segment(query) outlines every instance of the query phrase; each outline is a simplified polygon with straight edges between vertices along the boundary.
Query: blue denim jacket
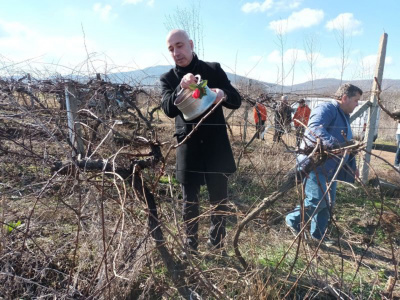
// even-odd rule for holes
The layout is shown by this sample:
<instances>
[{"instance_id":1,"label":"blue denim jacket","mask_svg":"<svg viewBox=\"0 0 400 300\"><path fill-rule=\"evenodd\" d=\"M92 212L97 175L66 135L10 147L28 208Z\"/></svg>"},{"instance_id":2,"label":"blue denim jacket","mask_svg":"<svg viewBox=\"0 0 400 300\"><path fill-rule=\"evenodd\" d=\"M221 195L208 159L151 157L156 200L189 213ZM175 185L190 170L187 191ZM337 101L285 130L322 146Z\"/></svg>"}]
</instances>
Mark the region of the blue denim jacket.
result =
<instances>
[{"instance_id":1,"label":"blue denim jacket","mask_svg":"<svg viewBox=\"0 0 400 300\"><path fill-rule=\"evenodd\" d=\"M301 145L301 149L307 145L311 147L315 145L316 137L322 138L321 139L322 144L328 148L331 148L352 138L352 133L350 125L349 115L343 112L337 101L333 100L332 101L323 103L312 109L305 136ZM338 174L337 179L338 180L349 182L354 182L354 172L356 169L356 163L354 155L350 154L345 159L345 164ZM330 158L321 166L316 169L317 172L331 178L334 174L340 162L341 158ZM301 154L296 158L300 166L307 162L306 160L306 156ZM344 137L342 133L346 134L346 138Z\"/></svg>"}]
</instances>

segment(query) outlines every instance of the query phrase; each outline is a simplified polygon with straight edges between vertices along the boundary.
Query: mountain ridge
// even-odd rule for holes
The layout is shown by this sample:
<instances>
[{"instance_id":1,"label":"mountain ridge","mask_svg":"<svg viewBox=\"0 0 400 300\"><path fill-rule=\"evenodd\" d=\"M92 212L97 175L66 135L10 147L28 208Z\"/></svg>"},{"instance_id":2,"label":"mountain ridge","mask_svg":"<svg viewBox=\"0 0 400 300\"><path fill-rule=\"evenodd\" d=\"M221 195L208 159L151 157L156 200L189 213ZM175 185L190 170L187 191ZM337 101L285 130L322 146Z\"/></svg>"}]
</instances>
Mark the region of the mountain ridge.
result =
<instances>
[{"instance_id":1,"label":"mountain ridge","mask_svg":"<svg viewBox=\"0 0 400 300\"><path fill-rule=\"evenodd\" d=\"M106 76L110 81L122 83L132 82L144 86L151 86L159 84L159 77L164 73L168 72L174 66L168 65L158 65L138 70L106 74ZM337 89L341 82L340 79L332 78L323 78L312 81L314 82L308 81L288 86L288 85L283 86L283 93L296 92L302 93L313 90L322 93L331 92ZM274 90L278 92L282 91L282 86L278 84L266 82L227 72L226 73L229 80L235 85L241 82L245 82L251 80L254 84L258 84ZM382 90L400 91L400 79L385 79L384 77L382 85ZM350 82L358 86L363 90L370 90L374 79L358 79L356 80L343 80L342 83Z\"/></svg>"}]
</instances>

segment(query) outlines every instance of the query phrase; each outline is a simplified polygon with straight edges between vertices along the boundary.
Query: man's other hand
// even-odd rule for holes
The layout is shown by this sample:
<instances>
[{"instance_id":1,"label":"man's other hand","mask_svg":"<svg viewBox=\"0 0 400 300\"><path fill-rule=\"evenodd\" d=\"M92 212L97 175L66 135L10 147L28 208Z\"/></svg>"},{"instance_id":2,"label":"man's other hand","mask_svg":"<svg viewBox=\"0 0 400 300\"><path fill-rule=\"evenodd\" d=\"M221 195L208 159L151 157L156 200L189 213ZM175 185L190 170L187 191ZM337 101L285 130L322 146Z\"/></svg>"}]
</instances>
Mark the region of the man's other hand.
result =
<instances>
[{"instance_id":1,"label":"man's other hand","mask_svg":"<svg viewBox=\"0 0 400 300\"><path fill-rule=\"evenodd\" d=\"M217 104L224 96L225 98L225 94L223 90L217 88L215 89L210 89L213 91L218 94L217 95L217 96L214 102L213 103L213 104Z\"/></svg>"}]
</instances>

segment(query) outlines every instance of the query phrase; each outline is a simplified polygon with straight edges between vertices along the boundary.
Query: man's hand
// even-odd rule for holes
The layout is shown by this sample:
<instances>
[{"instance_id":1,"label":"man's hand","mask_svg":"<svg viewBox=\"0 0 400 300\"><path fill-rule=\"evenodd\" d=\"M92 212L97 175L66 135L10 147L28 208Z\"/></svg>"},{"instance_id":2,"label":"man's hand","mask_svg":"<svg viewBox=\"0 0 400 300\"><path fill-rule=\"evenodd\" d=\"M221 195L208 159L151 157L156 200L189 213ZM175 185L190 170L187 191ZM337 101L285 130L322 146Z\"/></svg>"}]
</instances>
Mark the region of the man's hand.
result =
<instances>
[{"instance_id":1,"label":"man's hand","mask_svg":"<svg viewBox=\"0 0 400 300\"><path fill-rule=\"evenodd\" d=\"M180 83L180 85L182 89L186 89L190 87L188 86L191 84L197 84L197 78L191 73L187 73L189 74L184 75Z\"/></svg>"},{"instance_id":2,"label":"man's hand","mask_svg":"<svg viewBox=\"0 0 400 300\"><path fill-rule=\"evenodd\" d=\"M224 96L225 98L225 94L223 90L216 88L214 89L210 89L213 91L218 94L217 95L217 96L214 102L213 103L213 104L217 104Z\"/></svg>"}]
</instances>

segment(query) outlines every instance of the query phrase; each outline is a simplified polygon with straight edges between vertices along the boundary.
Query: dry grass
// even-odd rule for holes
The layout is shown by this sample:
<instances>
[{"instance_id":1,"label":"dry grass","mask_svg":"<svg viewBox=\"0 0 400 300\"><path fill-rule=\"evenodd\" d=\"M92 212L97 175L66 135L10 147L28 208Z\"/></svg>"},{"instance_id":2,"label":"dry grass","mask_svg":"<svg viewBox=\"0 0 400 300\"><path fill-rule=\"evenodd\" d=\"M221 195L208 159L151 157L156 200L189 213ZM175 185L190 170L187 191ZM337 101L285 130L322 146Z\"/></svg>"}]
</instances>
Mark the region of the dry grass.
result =
<instances>
[{"instance_id":1,"label":"dry grass","mask_svg":"<svg viewBox=\"0 0 400 300\"><path fill-rule=\"evenodd\" d=\"M54 162L67 159L71 150L65 139L66 131L64 112L51 106L50 113L28 109L19 101L14 111L1 111L0 127L3 141L0 149L1 215L2 227L0 257L0 298L9 299L23 298L98 299L175 299L179 297L178 286L173 280L151 236L148 225L148 208L132 187L129 180L123 180L114 174L73 169L67 174L55 174L50 170ZM146 186L153 187L166 248L174 260L181 263L185 273L185 282L181 282L207 299L278 299L282 298L311 299L334 299L337 291L345 299L378 299L389 294L388 282L397 275L400 239L396 216L400 214L399 196L384 197L375 189L340 185L334 223L329 235L341 241L331 248L318 248L306 242L294 240L284 225L284 216L301 199L301 188L295 189L260 215L244 229L239 242L240 250L251 268L245 270L234 255L232 240L238 222L262 199L277 189L283 176L294 165L294 154L282 145L272 142L273 129L267 130L266 141L255 140L243 151L244 121L242 109L230 118L231 139L236 159L243 152L238 171L229 180L230 210L228 218L227 257L205 248L210 211L206 190L201 190L200 255L182 263L177 256L183 249L182 237L181 198L179 185L173 180L174 154L165 164L165 174L161 174L162 164L142 171ZM129 166L133 155L149 153L148 147L126 142L122 144L114 138L115 134L103 141L92 158L113 160L118 166ZM172 143L173 124L161 113L152 132L131 124L119 125L115 130L133 139L135 132L147 138L156 136L159 141ZM373 160L373 165L380 177L399 183L399 175L385 166L381 161ZM109 132L113 117L109 116L97 130L97 138L91 141L96 148ZM293 147L294 141L293 133L283 137L286 144ZM248 126L246 134L248 141L255 132L254 126ZM142 111L147 107L143 97L140 104ZM123 113L117 116L125 120L131 117ZM23 116L11 118L5 116L16 113ZM164 155L170 145L166 144L162 149ZM94 123L88 119L85 124L92 127ZM393 292L400 293L397 282ZM90 140L90 128L84 138Z\"/></svg>"}]
</instances>

